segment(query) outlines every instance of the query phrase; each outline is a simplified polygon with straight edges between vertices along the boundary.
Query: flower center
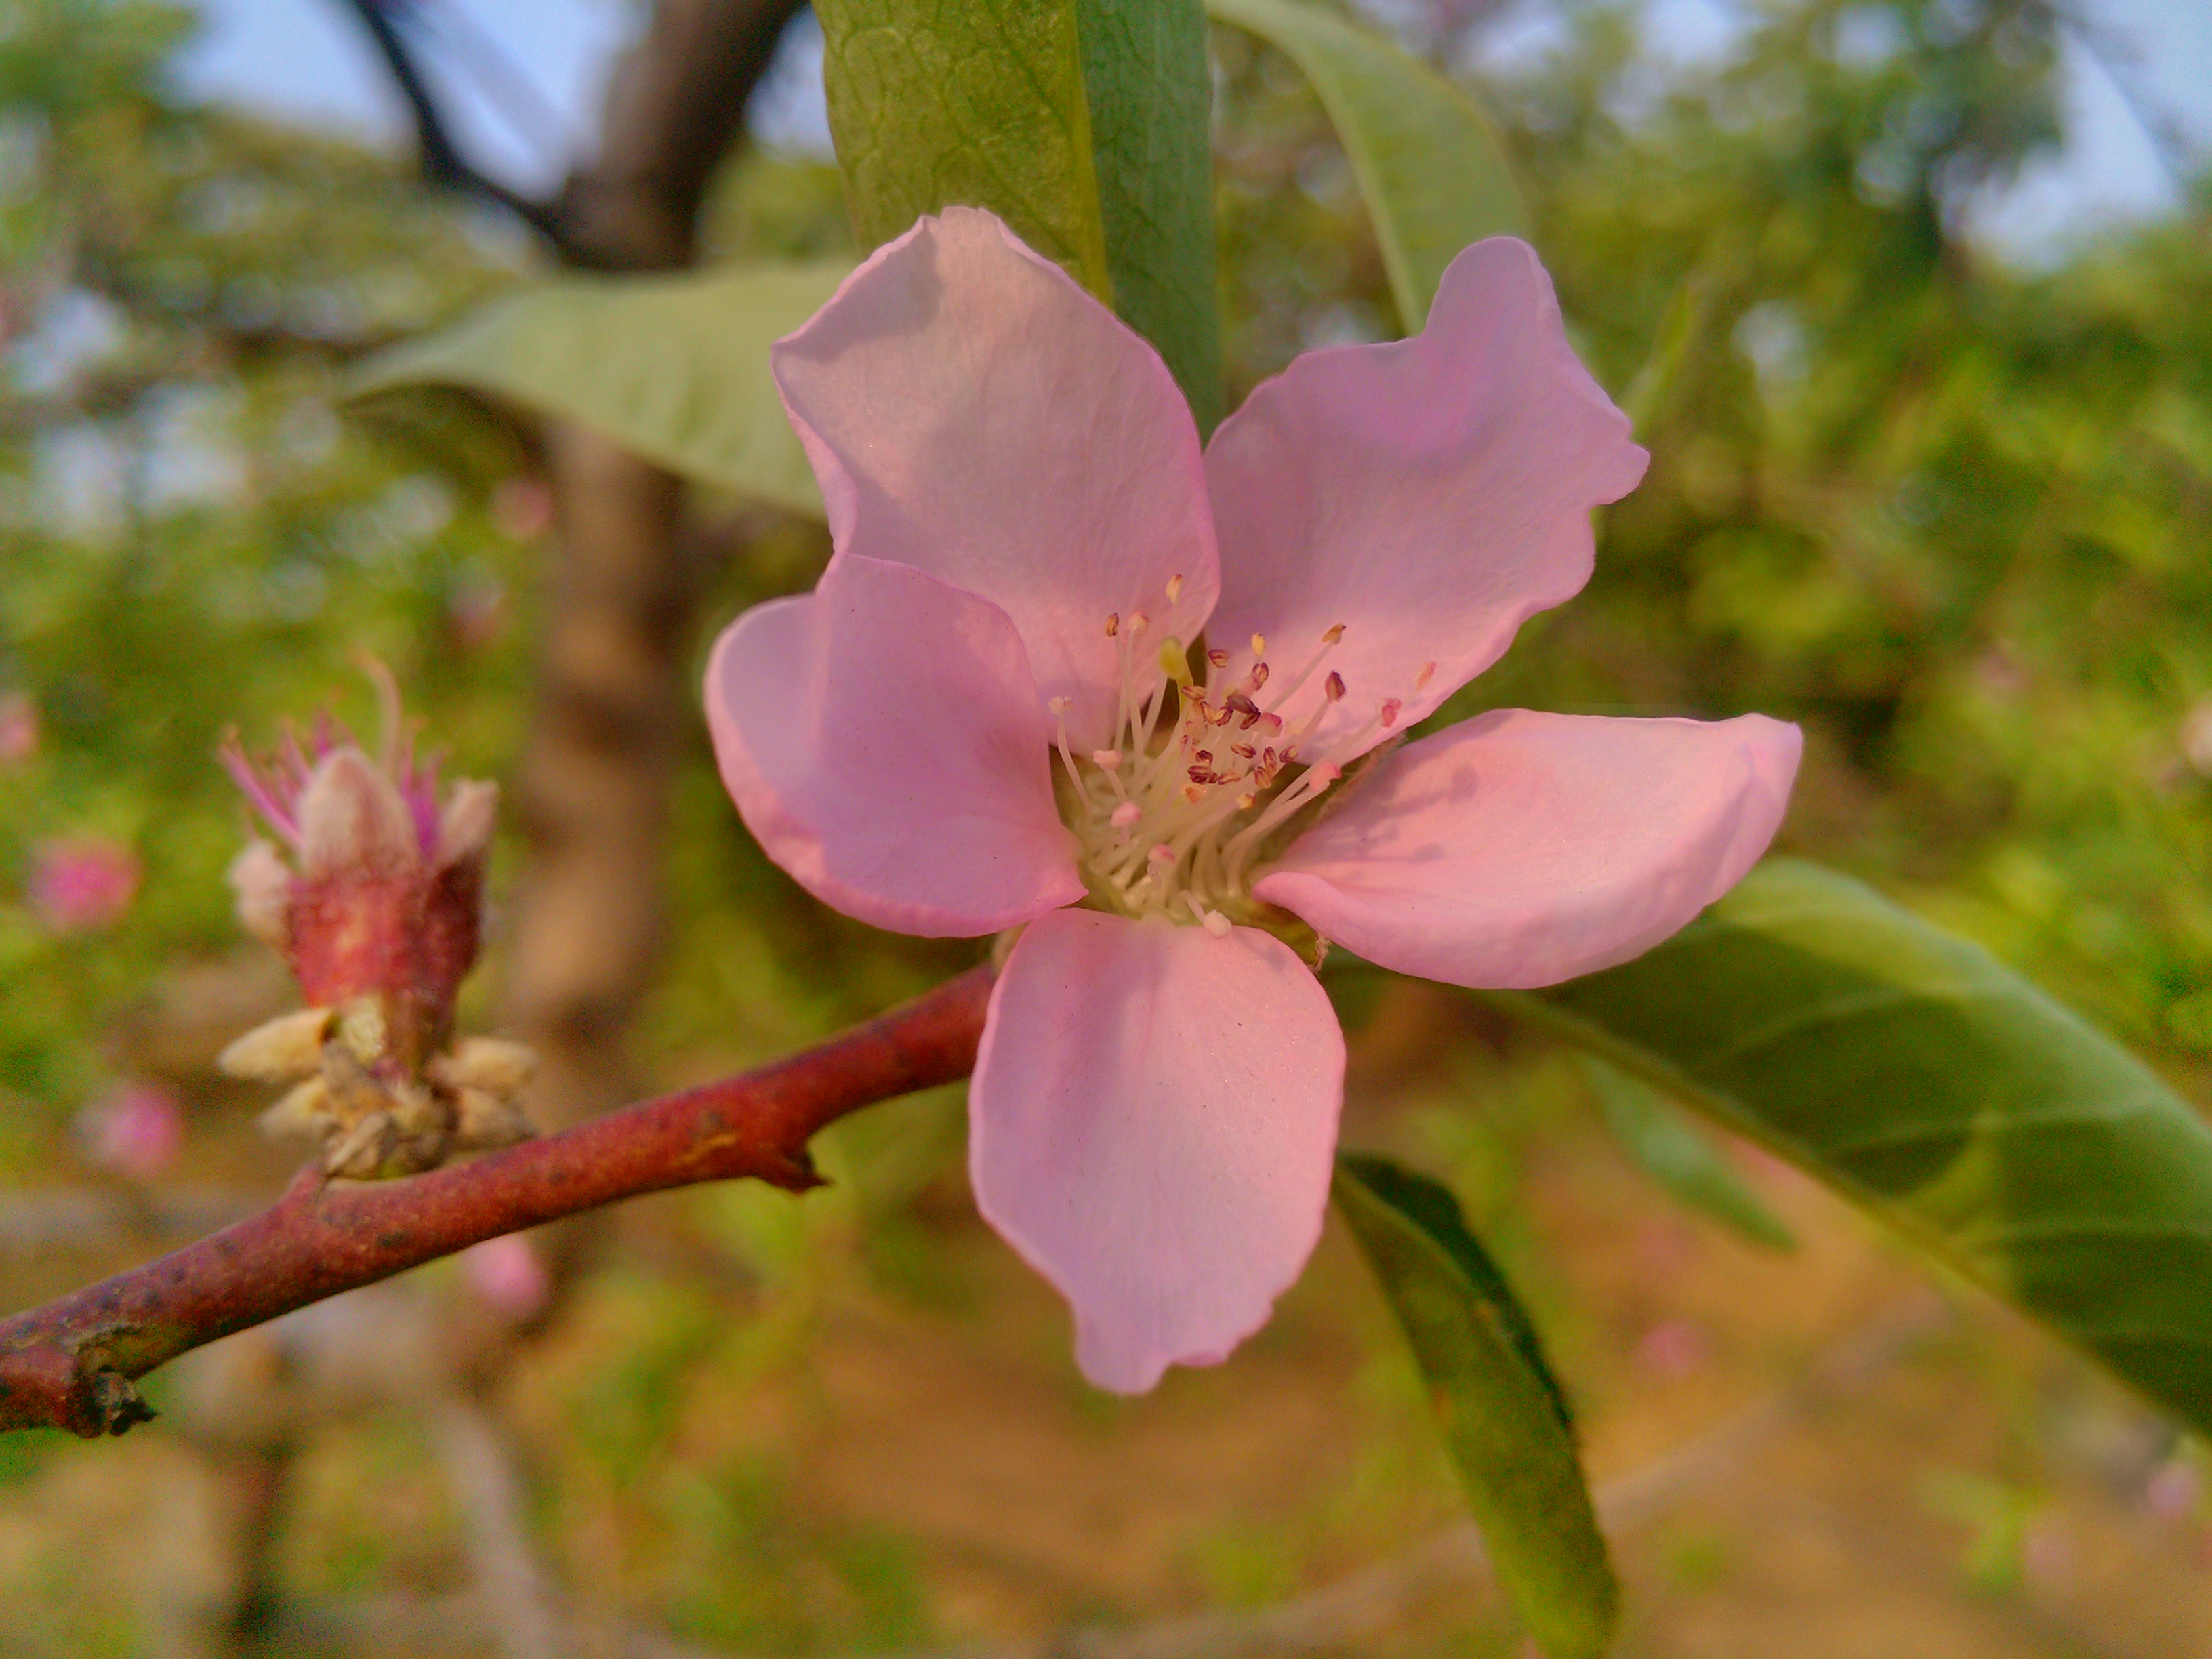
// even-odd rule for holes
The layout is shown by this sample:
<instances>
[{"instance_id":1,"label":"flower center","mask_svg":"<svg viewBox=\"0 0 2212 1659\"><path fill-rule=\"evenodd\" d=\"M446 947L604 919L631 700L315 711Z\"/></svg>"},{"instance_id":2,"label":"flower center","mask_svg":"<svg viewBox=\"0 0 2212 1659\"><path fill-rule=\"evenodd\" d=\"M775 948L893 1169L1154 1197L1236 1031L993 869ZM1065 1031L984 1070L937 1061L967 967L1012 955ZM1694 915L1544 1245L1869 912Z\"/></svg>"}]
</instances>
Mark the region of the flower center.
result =
<instances>
[{"instance_id":1,"label":"flower center","mask_svg":"<svg viewBox=\"0 0 2212 1659\"><path fill-rule=\"evenodd\" d=\"M1249 896L1268 844L1286 824L1317 803L1376 732L1396 726L1403 703L1386 698L1358 731L1316 747L1310 739L1325 714L1350 695L1340 674L1326 670L1321 702L1293 725L1280 711L1324 666L1346 630L1339 623L1311 643L1296 672L1277 675L1267 659L1267 641L1254 635L1250 669L1231 680L1229 651L1207 649L1204 684L1194 684L1185 642L1171 636L1154 638L1146 614L1109 615L1103 626L1119 650L1120 689L1113 745L1078 755L1066 735L1067 698L1051 699L1066 782L1060 792L1063 817L1079 840L1079 860L1095 902L1132 916L1161 915L1222 934L1257 909ZM1179 598L1181 576L1166 585L1169 607ZM1415 681L1425 684L1435 666L1427 663Z\"/></svg>"}]
</instances>

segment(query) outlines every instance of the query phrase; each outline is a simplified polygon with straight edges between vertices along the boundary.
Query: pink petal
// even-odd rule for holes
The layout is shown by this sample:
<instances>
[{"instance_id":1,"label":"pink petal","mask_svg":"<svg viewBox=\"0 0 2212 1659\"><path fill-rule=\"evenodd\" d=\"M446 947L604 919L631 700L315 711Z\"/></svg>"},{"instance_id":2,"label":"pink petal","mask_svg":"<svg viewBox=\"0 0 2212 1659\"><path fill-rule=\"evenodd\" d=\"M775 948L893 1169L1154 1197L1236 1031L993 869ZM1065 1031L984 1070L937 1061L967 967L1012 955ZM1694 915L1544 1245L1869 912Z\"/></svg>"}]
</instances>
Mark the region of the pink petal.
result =
<instances>
[{"instance_id":1,"label":"pink petal","mask_svg":"<svg viewBox=\"0 0 2212 1659\"><path fill-rule=\"evenodd\" d=\"M1723 722L1581 717L1498 709L1413 744L1382 762L1335 812L1304 835L1255 886L1255 896L1292 910L1331 939L1387 969L1469 987L1530 988L1553 983L1632 958L1673 933L1736 883L1765 849L1783 817L1802 744L1797 727L1753 714Z\"/></svg>"},{"instance_id":2,"label":"pink petal","mask_svg":"<svg viewBox=\"0 0 2212 1659\"><path fill-rule=\"evenodd\" d=\"M762 604L738 617L717 641L706 677L706 708L722 776L747 825L772 859L824 902L881 927L931 936L986 934L1084 896L1070 836L1058 820L1048 769L1048 734L1020 640L1005 613L972 595L907 567L853 557L836 562L812 594Z\"/></svg>"},{"instance_id":3,"label":"pink petal","mask_svg":"<svg viewBox=\"0 0 2212 1659\"><path fill-rule=\"evenodd\" d=\"M1311 351L1257 390L1215 434L1206 459L1223 555L1223 587L1208 643L1231 651L1232 678L1250 664L1249 637L1264 635L1275 685L1302 669L1335 623L1346 630L1327 659L1349 692L1304 746L1310 757L1354 738L1387 698L1402 702L1395 725L1410 726L1503 654L1523 620L1578 592L1592 569L1590 508L1632 489L1649 457L1628 440L1629 424L1579 363L1566 341L1549 278L1526 243L1498 237L1468 248L1448 268L1423 335L1407 341ZM1320 704L1324 673L1277 707L1294 725ZM1377 724L1349 752L1361 752L1386 735Z\"/></svg>"},{"instance_id":4,"label":"pink petal","mask_svg":"<svg viewBox=\"0 0 2212 1659\"><path fill-rule=\"evenodd\" d=\"M405 869L420 862L420 844L411 808L389 775L356 747L337 748L318 762L300 799L298 809L301 874L311 878L337 872Z\"/></svg>"},{"instance_id":5,"label":"pink petal","mask_svg":"<svg viewBox=\"0 0 2212 1659\"><path fill-rule=\"evenodd\" d=\"M775 371L788 411L821 483L837 550L919 568L992 601L1015 621L1043 696L1072 696L1071 732L1081 749L1109 742L1119 681L1119 654L1132 641L1105 635L1108 616L1149 617L1137 659L1149 664L1164 636L1194 639L1218 592L1218 568L1198 440L1188 407L1158 354L1051 263L1031 252L992 214L956 206L878 250L811 321L774 349ZM1164 590L1180 574L1180 600L1170 604Z\"/></svg>"},{"instance_id":6,"label":"pink petal","mask_svg":"<svg viewBox=\"0 0 2212 1659\"><path fill-rule=\"evenodd\" d=\"M970 1092L970 1158L977 1202L987 1219L1073 1305L1079 1365L1098 1386L1129 1394L1149 1390L1169 1364L1217 1364L1267 1319L1275 1297L1297 1279L1318 1237L1328 1196L1346 1059L1342 1036L1328 998L1297 956L1273 936L1243 927L1218 939L1201 929L1070 909L1042 917L1022 934L994 989Z\"/></svg>"}]
</instances>

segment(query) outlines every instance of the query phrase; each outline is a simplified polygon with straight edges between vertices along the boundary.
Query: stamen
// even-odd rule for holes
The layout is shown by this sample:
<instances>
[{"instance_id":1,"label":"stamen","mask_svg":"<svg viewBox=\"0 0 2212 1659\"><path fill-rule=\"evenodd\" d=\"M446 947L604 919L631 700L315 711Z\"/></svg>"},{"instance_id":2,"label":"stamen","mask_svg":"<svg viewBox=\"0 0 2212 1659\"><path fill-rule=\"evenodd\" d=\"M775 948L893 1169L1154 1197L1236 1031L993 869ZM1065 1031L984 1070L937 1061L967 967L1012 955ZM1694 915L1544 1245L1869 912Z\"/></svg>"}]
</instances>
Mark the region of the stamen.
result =
<instances>
[{"instance_id":1,"label":"stamen","mask_svg":"<svg viewBox=\"0 0 2212 1659\"><path fill-rule=\"evenodd\" d=\"M1241 880L1241 872L1251 852L1267 834L1343 775L1340 766L1326 763L1310 768L1255 820L1235 836L1224 850L1227 878L1233 886Z\"/></svg>"},{"instance_id":2,"label":"stamen","mask_svg":"<svg viewBox=\"0 0 2212 1659\"><path fill-rule=\"evenodd\" d=\"M1332 646L1340 641L1344 635L1346 624L1339 622L1325 630L1322 636L1322 643Z\"/></svg>"},{"instance_id":3,"label":"stamen","mask_svg":"<svg viewBox=\"0 0 2212 1659\"><path fill-rule=\"evenodd\" d=\"M1324 691L1328 702L1334 703L1342 701L1346 694L1346 684L1340 673L1331 671L1324 683Z\"/></svg>"},{"instance_id":4,"label":"stamen","mask_svg":"<svg viewBox=\"0 0 2212 1659\"><path fill-rule=\"evenodd\" d=\"M1083 780L1073 756L1066 724L1066 715L1072 704L1072 698L1066 696L1056 696L1048 701L1048 709L1054 717L1056 726L1055 746L1075 789L1079 801L1086 801L1087 794Z\"/></svg>"}]
</instances>

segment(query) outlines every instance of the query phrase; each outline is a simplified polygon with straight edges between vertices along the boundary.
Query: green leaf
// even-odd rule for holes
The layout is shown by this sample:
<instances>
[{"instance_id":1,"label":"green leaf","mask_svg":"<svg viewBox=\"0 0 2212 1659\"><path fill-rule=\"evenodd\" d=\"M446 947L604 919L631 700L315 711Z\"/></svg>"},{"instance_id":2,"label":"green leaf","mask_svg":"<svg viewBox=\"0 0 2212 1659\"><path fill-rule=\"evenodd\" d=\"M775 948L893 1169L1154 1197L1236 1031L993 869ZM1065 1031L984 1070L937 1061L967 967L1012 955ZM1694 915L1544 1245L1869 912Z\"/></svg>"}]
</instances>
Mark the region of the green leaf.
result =
<instances>
[{"instance_id":1,"label":"green leaf","mask_svg":"<svg viewBox=\"0 0 2212 1659\"><path fill-rule=\"evenodd\" d=\"M1499 1582L1547 1659L1597 1659L1607 1649L1618 1616L1619 1594L1581 1469L1563 1397L1545 1364L1532 1327L1493 1263L1465 1225L1456 1202L1440 1184L1377 1158L1340 1155L1333 1194L1389 1297L1431 1389L1451 1454Z\"/></svg>"},{"instance_id":2,"label":"green leaf","mask_svg":"<svg viewBox=\"0 0 2212 1659\"><path fill-rule=\"evenodd\" d=\"M803 453L785 415L769 368L770 343L795 329L830 298L850 266L823 263L659 276L562 278L501 296L442 330L378 354L356 368L348 386L353 396L424 382L467 386L586 425L680 475L817 518L823 510Z\"/></svg>"},{"instance_id":3,"label":"green leaf","mask_svg":"<svg viewBox=\"0 0 2212 1659\"><path fill-rule=\"evenodd\" d=\"M1693 924L1635 962L1538 994L1488 993L1793 1161L2100 1359L2118 1375L2200 1430L2212 1430L2212 1129L2142 1063L1972 944L1930 926L1852 880L1793 861L1770 860Z\"/></svg>"},{"instance_id":4,"label":"green leaf","mask_svg":"<svg viewBox=\"0 0 2212 1659\"><path fill-rule=\"evenodd\" d=\"M1223 391L1212 193L1211 94L1205 15L1200 0L1079 0L1079 31L1099 201L1115 307L1122 319L1156 345L1182 386L1204 437L1220 420Z\"/></svg>"},{"instance_id":5,"label":"green leaf","mask_svg":"<svg viewBox=\"0 0 2212 1659\"><path fill-rule=\"evenodd\" d=\"M819 0L830 124L860 246L869 249L904 232L919 217L952 204L975 205L995 211L1036 251L1054 259L1102 300L1112 295L1074 0Z\"/></svg>"},{"instance_id":6,"label":"green leaf","mask_svg":"<svg viewBox=\"0 0 2212 1659\"><path fill-rule=\"evenodd\" d=\"M1674 1104L1659 1091L1593 1056L1584 1056L1584 1070L1602 1118L1630 1159L1683 1203L1753 1242L1773 1249L1794 1249L1796 1239L1732 1169L1723 1149L1682 1116Z\"/></svg>"},{"instance_id":7,"label":"green leaf","mask_svg":"<svg viewBox=\"0 0 2212 1659\"><path fill-rule=\"evenodd\" d=\"M1206 0L1212 16L1257 35L1291 58L1312 83L1339 135L1368 204L1405 332L1419 331L1446 265L1467 245L1491 235L1528 234L1520 196L1497 135L1468 97L1449 80L1378 35L1297 0Z\"/></svg>"}]
</instances>

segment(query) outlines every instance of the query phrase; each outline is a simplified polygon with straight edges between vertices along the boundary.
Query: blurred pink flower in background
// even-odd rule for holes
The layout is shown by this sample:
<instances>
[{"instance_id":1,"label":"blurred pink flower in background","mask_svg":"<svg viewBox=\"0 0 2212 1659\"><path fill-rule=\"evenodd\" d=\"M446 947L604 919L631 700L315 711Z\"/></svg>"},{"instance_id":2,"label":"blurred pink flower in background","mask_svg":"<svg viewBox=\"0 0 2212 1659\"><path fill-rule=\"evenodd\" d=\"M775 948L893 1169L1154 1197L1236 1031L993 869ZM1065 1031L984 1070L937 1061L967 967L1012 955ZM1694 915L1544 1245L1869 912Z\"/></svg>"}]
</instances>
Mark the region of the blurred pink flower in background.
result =
<instances>
[{"instance_id":1,"label":"blurred pink flower in background","mask_svg":"<svg viewBox=\"0 0 2212 1659\"><path fill-rule=\"evenodd\" d=\"M125 1083L85 1109L77 1120L77 1132L88 1158L95 1164L135 1181L151 1181L170 1168L182 1146L183 1118L178 1102L165 1089L144 1082Z\"/></svg>"},{"instance_id":2,"label":"blurred pink flower in background","mask_svg":"<svg viewBox=\"0 0 2212 1659\"><path fill-rule=\"evenodd\" d=\"M33 757L40 749L41 732L36 705L27 695L17 691L0 695L0 766L15 765Z\"/></svg>"},{"instance_id":3,"label":"blurred pink flower in background","mask_svg":"<svg viewBox=\"0 0 2212 1659\"><path fill-rule=\"evenodd\" d=\"M2183 1457L2176 1457L2160 1466L2146 1480L2142 1496L2146 1510L2161 1520L2179 1521L2195 1515L2203 1496L2203 1480L2196 1467Z\"/></svg>"},{"instance_id":4,"label":"blurred pink flower in background","mask_svg":"<svg viewBox=\"0 0 2212 1659\"><path fill-rule=\"evenodd\" d=\"M72 837L45 842L33 849L32 869L24 896L33 914L53 933L71 933L103 927L115 921L128 909L138 889L142 871L137 854L125 845L97 837Z\"/></svg>"},{"instance_id":5,"label":"blurred pink flower in background","mask_svg":"<svg viewBox=\"0 0 2212 1659\"><path fill-rule=\"evenodd\" d=\"M472 1289L487 1304L518 1322L527 1321L544 1309L551 1292L550 1276L526 1235L512 1234L482 1242L463 1252L461 1259L464 1272Z\"/></svg>"},{"instance_id":6,"label":"blurred pink flower in background","mask_svg":"<svg viewBox=\"0 0 2212 1659\"><path fill-rule=\"evenodd\" d=\"M1689 1320L1670 1319L1654 1325L1646 1331L1636 1346L1634 1358L1640 1368L1662 1377L1679 1380L1703 1370L1710 1357L1710 1342L1703 1328Z\"/></svg>"},{"instance_id":7,"label":"blurred pink flower in background","mask_svg":"<svg viewBox=\"0 0 2212 1659\"><path fill-rule=\"evenodd\" d=\"M550 530L554 519L554 505L550 489L542 479L526 475L506 478L493 488L489 503L494 526L505 537L521 543L537 539Z\"/></svg>"}]
</instances>

